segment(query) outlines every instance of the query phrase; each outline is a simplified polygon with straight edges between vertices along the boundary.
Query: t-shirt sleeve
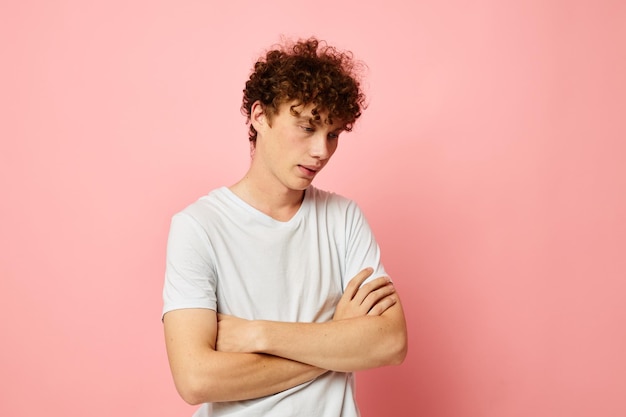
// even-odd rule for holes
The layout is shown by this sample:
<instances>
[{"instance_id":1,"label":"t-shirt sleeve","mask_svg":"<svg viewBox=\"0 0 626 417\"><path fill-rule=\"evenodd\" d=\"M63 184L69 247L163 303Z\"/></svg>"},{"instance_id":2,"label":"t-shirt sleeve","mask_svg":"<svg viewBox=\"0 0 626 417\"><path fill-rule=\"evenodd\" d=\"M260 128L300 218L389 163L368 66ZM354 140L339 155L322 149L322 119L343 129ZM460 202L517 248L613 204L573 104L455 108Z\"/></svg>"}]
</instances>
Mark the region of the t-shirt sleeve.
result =
<instances>
[{"instance_id":1,"label":"t-shirt sleeve","mask_svg":"<svg viewBox=\"0 0 626 417\"><path fill-rule=\"evenodd\" d=\"M163 315L169 311L187 308L206 308L216 310L217 306L216 290L217 286L213 254L207 233L195 219L187 213L181 212L174 216L171 223L167 246L165 279L163 291Z\"/></svg>"},{"instance_id":2,"label":"t-shirt sleeve","mask_svg":"<svg viewBox=\"0 0 626 417\"><path fill-rule=\"evenodd\" d=\"M376 241L373 233L363 213L356 203L352 202L348 205L346 228L346 257L345 272L343 282L344 289L349 281L359 272L366 267L370 267L374 269L373 274L365 281L367 282L379 277L388 275L387 274L381 261L381 255L379 246Z\"/></svg>"}]
</instances>

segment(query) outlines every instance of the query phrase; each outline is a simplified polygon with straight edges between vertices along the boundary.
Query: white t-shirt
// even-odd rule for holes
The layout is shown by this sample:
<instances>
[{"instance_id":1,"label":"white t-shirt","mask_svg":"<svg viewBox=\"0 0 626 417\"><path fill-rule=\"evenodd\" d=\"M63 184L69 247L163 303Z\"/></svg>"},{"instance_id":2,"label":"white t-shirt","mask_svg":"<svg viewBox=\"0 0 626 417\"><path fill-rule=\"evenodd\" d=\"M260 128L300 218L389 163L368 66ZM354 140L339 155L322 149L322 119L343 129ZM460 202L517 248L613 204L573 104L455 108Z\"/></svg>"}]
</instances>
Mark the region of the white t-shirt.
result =
<instances>
[{"instance_id":1,"label":"white t-shirt","mask_svg":"<svg viewBox=\"0 0 626 417\"><path fill-rule=\"evenodd\" d=\"M336 306L348 281L366 266L374 268L372 279L386 274L380 259L380 251L369 226L357 205L346 198L310 186L297 213L287 222L277 221L247 204L226 187L220 188L201 198L173 217L168 241L163 314L172 310L187 308L206 308L242 318L291 322L323 322L331 320ZM355 417L359 415L354 399L354 379L352 373L328 372L314 380L273 395L245 401L206 404L194 415L242 417L254 416L299 417Z\"/></svg>"}]
</instances>

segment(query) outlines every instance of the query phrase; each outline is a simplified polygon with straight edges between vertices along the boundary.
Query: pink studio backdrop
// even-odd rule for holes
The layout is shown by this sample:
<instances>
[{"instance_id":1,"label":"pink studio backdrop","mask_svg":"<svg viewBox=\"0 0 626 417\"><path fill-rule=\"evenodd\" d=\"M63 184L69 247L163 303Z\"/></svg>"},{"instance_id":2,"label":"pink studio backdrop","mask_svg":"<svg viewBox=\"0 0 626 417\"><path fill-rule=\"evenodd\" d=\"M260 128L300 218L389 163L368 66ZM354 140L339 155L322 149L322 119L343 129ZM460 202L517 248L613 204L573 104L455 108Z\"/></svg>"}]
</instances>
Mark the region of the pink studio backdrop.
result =
<instances>
[{"instance_id":1,"label":"pink studio backdrop","mask_svg":"<svg viewBox=\"0 0 626 417\"><path fill-rule=\"evenodd\" d=\"M626 110L626 3L619 1L391 1L249 2L62 1L7 1L0 3L0 188L0 287L2 315L0 322L0 416L190 416L192 409L179 399L171 382L162 339L160 315L165 243L171 215L210 189L237 181L248 165L246 128L239 112L241 89L255 58L280 36L316 35L353 52L368 64L367 89L371 104L353 133L345 136L334 159L316 183L356 199L367 214L382 246L384 260L403 297L410 334L410 352L403 366L362 372L357 377L363 417L386 416L471 417L626 416Z\"/></svg>"}]
</instances>

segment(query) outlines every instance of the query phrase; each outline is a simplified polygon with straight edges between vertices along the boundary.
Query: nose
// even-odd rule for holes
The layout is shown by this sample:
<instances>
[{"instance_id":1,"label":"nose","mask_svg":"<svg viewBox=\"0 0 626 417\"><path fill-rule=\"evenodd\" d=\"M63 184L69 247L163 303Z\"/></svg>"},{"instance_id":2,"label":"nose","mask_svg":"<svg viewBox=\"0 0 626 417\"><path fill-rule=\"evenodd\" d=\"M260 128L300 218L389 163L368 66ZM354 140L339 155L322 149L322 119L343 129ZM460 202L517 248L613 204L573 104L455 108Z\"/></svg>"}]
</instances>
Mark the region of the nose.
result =
<instances>
[{"instance_id":1,"label":"nose","mask_svg":"<svg viewBox=\"0 0 626 417\"><path fill-rule=\"evenodd\" d=\"M318 132L320 133L313 136L310 151L311 156L317 159L323 160L328 159L331 155L332 151L331 151L329 142L327 138L327 134L324 132Z\"/></svg>"}]
</instances>

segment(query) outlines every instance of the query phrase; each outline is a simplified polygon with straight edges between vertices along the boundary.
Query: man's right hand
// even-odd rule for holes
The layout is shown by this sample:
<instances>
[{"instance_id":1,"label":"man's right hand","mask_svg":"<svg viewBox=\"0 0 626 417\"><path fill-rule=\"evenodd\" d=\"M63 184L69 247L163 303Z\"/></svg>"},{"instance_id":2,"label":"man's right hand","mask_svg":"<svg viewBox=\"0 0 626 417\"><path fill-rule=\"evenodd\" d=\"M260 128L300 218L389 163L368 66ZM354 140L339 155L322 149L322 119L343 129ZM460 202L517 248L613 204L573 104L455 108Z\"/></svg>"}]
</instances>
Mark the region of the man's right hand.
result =
<instances>
[{"instance_id":1,"label":"man's right hand","mask_svg":"<svg viewBox=\"0 0 626 417\"><path fill-rule=\"evenodd\" d=\"M333 320L339 320L368 315L373 315L377 316L382 314L397 302L397 296L395 296L395 289L389 278L384 276L373 280L365 284L362 283L373 273L373 268L365 268L352 278L346 287L345 291L336 308Z\"/></svg>"}]
</instances>

